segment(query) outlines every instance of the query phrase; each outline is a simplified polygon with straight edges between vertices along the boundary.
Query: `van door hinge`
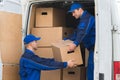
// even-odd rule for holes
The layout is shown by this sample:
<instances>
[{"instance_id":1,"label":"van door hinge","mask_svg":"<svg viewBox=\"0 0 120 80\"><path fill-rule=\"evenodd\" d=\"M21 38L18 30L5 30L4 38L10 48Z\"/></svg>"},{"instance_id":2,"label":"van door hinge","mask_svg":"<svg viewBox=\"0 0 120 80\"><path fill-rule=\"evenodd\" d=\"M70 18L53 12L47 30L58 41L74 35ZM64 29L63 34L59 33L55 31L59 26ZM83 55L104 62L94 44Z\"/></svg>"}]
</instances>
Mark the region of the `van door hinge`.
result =
<instances>
[{"instance_id":1,"label":"van door hinge","mask_svg":"<svg viewBox=\"0 0 120 80\"><path fill-rule=\"evenodd\" d=\"M116 31L118 30L118 26L114 25L113 24L113 29L111 30Z\"/></svg>"},{"instance_id":2,"label":"van door hinge","mask_svg":"<svg viewBox=\"0 0 120 80\"><path fill-rule=\"evenodd\" d=\"M119 26L115 25L113 25L113 27L112 31L117 32L119 34L120 34L120 30Z\"/></svg>"},{"instance_id":3,"label":"van door hinge","mask_svg":"<svg viewBox=\"0 0 120 80\"><path fill-rule=\"evenodd\" d=\"M25 33L25 31L22 27L21 32L24 33Z\"/></svg>"}]
</instances>

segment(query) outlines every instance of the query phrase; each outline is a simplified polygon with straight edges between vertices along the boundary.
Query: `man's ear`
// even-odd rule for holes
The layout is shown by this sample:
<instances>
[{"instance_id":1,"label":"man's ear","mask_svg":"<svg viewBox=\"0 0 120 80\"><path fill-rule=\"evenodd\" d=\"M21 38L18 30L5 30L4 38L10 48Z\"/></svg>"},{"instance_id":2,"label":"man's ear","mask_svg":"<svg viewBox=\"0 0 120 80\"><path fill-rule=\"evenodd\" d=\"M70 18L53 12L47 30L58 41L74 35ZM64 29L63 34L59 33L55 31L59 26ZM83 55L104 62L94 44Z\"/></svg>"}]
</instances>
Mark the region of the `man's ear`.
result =
<instances>
[{"instance_id":1,"label":"man's ear","mask_svg":"<svg viewBox=\"0 0 120 80\"><path fill-rule=\"evenodd\" d=\"M27 45L32 46L33 42L31 42Z\"/></svg>"},{"instance_id":2,"label":"man's ear","mask_svg":"<svg viewBox=\"0 0 120 80\"><path fill-rule=\"evenodd\" d=\"M83 11L83 9L81 8L79 8L79 11Z\"/></svg>"}]
</instances>

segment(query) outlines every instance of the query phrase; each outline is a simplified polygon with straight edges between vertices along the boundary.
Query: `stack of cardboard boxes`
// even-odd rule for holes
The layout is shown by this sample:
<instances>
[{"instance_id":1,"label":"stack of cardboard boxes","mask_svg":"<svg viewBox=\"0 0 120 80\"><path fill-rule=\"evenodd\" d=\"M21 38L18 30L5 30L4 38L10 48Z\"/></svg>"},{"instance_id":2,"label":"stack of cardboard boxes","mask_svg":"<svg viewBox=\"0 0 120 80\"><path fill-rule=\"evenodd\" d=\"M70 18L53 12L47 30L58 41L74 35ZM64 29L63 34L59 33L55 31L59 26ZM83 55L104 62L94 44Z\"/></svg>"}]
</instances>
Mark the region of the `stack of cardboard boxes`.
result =
<instances>
[{"instance_id":1,"label":"stack of cardboard boxes","mask_svg":"<svg viewBox=\"0 0 120 80\"><path fill-rule=\"evenodd\" d=\"M80 46L79 46L73 51L68 51L69 47L68 49L69 46L68 45L72 43L73 43L73 41L67 40L63 41L65 40L61 41L60 41L52 44L53 55L54 55L55 60L64 62L65 61L71 60L71 59L75 60L76 64L79 65L83 64L82 55L81 56ZM82 66L82 67L71 68L67 68L62 70L62 80L86 80L86 68Z\"/></svg>"},{"instance_id":2,"label":"stack of cardboard boxes","mask_svg":"<svg viewBox=\"0 0 120 80\"><path fill-rule=\"evenodd\" d=\"M72 34L73 29L65 27L65 11L61 9L53 8L36 8L36 12L35 27L34 26L31 30L31 33L35 35L36 36L41 37L41 39L42 40L38 41L38 47L39 47L37 51L36 50L36 54L40 56L41 57L50 58L54 58L53 53L52 47L52 43L54 43L58 41L63 39L63 38L68 36L71 32ZM63 75L67 72L69 72L69 69L62 69L64 70L60 70L46 71L42 71L41 76L41 80L67 80L65 75L64 77ZM76 71L79 73L80 73L80 68L74 68L77 69L75 72L76 74ZM74 74L75 75L74 78L75 80L76 78L76 76L81 76L80 75L81 74L77 74L79 75ZM77 78L79 80L81 79L79 77L79 79ZM70 79L70 80L74 80L72 79ZM67 77L69 77L68 75Z\"/></svg>"},{"instance_id":3,"label":"stack of cardboard boxes","mask_svg":"<svg viewBox=\"0 0 120 80\"><path fill-rule=\"evenodd\" d=\"M21 31L22 23L22 18L21 14L12 13L8 12L2 12L1 10L0 14L1 18L0 19L0 70L2 73L1 79L4 80L19 80L19 65L18 67L20 57L22 53L22 35Z\"/></svg>"},{"instance_id":4,"label":"stack of cardboard boxes","mask_svg":"<svg viewBox=\"0 0 120 80\"><path fill-rule=\"evenodd\" d=\"M63 69L63 75L62 80L86 80L86 68L84 67L75 67L77 68L73 68Z\"/></svg>"},{"instance_id":5,"label":"stack of cardboard boxes","mask_svg":"<svg viewBox=\"0 0 120 80\"><path fill-rule=\"evenodd\" d=\"M72 29L68 28L63 28L64 25L65 27L65 14L64 10L53 8L37 8L36 11L36 25L33 29L32 27L31 33L42 38L40 39L42 40L38 41L38 47L39 47L37 51L36 50L37 55L39 55L41 57L49 58L53 58L53 53L51 45L51 43L55 42L59 40L62 40L64 36L65 38L70 32L71 34ZM61 70L55 70L51 71L42 71L41 78L41 80L61 80Z\"/></svg>"}]
</instances>

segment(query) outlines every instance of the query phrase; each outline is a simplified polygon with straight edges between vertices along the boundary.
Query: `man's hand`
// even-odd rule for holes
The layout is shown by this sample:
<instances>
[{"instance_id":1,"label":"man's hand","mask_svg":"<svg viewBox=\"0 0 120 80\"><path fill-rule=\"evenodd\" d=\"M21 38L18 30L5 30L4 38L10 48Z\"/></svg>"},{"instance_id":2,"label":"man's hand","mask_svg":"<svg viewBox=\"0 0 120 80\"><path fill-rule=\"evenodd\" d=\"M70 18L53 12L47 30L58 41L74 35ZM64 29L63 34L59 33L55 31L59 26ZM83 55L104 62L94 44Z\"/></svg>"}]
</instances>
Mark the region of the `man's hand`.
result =
<instances>
[{"instance_id":1,"label":"man's hand","mask_svg":"<svg viewBox=\"0 0 120 80\"><path fill-rule=\"evenodd\" d=\"M73 68L71 67L76 67L77 65L75 61L76 60L70 60L67 62L68 66L68 67Z\"/></svg>"},{"instance_id":2,"label":"man's hand","mask_svg":"<svg viewBox=\"0 0 120 80\"><path fill-rule=\"evenodd\" d=\"M68 45L69 47L69 51L74 51L76 47L77 46L73 43L72 43Z\"/></svg>"}]
</instances>

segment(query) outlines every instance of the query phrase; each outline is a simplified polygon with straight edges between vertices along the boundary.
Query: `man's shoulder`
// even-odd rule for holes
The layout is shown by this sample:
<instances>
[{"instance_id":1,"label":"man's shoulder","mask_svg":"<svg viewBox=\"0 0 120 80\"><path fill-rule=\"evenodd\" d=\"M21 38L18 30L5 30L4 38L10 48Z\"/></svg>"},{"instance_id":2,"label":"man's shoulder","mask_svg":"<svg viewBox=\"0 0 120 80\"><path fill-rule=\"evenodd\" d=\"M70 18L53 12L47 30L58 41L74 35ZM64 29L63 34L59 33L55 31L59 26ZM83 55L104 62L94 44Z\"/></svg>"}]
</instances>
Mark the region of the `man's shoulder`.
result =
<instances>
[{"instance_id":1,"label":"man's shoulder","mask_svg":"<svg viewBox=\"0 0 120 80\"><path fill-rule=\"evenodd\" d=\"M20 61L23 61L32 60L32 58L34 55L33 54L25 53L23 54L22 55L20 59Z\"/></svg>"},{"instance_id":2,"label":"man's shoulder","mask_svg":"<svg viewBox=\"0 0 120 80\"><path fill-rule=\"evenodd\" d=\"M37 55L28 53L24 53L21 58L25 58L31 60L35 60L39 58L41 58Z\"/></svg>"},{"instance_id":3,"label":"man's shoulder","mask_svg":"<svg viewBox=\"0 0 120 80\"><path fill-rule=\"evenodd\" d=\"M23 58L27 58L30 59L33 55L34 57L34 54L26 53L22 53L24 54L20 57Z\"/></svg>"}]
</instances>

